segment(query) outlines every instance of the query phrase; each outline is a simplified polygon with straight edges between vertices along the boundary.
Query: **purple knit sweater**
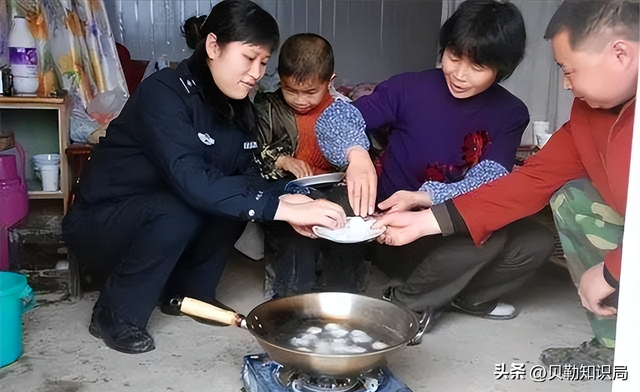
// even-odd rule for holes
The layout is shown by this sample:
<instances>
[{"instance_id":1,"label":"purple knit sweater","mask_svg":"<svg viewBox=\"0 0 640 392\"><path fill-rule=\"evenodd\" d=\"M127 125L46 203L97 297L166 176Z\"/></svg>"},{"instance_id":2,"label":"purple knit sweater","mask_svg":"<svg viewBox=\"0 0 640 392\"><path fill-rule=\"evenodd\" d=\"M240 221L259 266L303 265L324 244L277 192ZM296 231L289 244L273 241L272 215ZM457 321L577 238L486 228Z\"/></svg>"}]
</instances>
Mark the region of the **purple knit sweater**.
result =
<instances>
[{"instance_id":1,"label":"purple knit sweater","mask_svg":"<svg viewBox=\"0 0 640 392\"><path fill-rule=\"evenodd\" d=\"M497 83L477 96L465 99L454 98L449 91L441 69L432 69L423 72L399 74L378 85L372 94L361 98L354 102L364 118L368 132L386 125L391 127L389 142L381 158L382 172L379 179L378 200L384 200L398 190L418 190L425 181L457 182L463 179L470 168L482 160L493 160L508 170L513 168L516 149L520 143L522 134L529 121L529 113L524 103Z\"/></svg>"}]
</instances>

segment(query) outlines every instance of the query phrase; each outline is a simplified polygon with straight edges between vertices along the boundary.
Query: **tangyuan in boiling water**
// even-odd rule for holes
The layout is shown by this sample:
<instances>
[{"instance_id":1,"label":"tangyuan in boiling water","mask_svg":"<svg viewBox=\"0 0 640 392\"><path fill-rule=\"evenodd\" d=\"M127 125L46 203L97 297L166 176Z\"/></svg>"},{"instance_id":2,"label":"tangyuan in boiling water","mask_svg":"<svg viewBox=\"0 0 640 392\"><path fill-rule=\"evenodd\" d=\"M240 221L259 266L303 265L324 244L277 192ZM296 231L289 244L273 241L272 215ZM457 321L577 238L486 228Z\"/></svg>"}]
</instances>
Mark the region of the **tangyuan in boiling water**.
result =
<instances>
[{"instance_id":1,"label":"tangyuan in boiling water","mask_svg":"<svg viewBox=\"0 0 640 392\"><path fill-rule=\"evenodd\" d=\"M293 337L290 341L291 345L298 351L335 355L346 354L357 354L386 349L389 345L380 341L374 341L374 338L362 330L355 329L350 331L338 324L334 323L328 323L321 328L314 326L308 328L297 337Z\"/></svg>"},{"instance_id":2,"label":"tangyuan in boiling water","mask_svg":"<svg viewBox=\"0 0 640 392\"><path fill-rule=\"evenodd\" d=\"M309 334L318 334L322 332L322 328L316 327L311 327L306 330L306 332Z\"/></svg>"},{"instance_id":3,"label":"tangyuan in boiling water","mask_svg":"<svg viewBox=\"0 0 640 392\"><path fill-rule=\"evenodd\" d=\"M311 334L306 334L299 337L295 337L290 340L291 344L298 347L310 347L316 343L318 339L317 335Z\"/></svg>"},{"instance_id":4,"label":"tangyuan in boiling water","mask_svg":"<svg viewBox=\"0 0 640 392\"><path fill-rule=\"evenodd\" d=\"M346 336L349 335L349 331L336 324L331 323L326 325L324 329L325 329L326 333L336 338L341 338Z\"/></svg>"},{"instance_id":5,"label":"tangyuan in boiling water","mask_svg":"<svg viewBox=\"0 0 640 392\"><path fill-rule=\"evenodd\" d=\"M333 323L329 323L325 325L324 330L326 333L336 338L341 338L349 334L349 331L344 328L338 324Z\"/></svg>"},{"instance_id":6,"label":"tangyuan in boiling water","mask_svg":"<svg viewBox=\"0 0 640 392\"><path fill-rule=\"evenodd\" d=\"M378 341L377 341L372 344L372 348L375 350L381 350L385 349L390 346L382 342Z\"/></svg>"},{"instance_id":7,"label":"tangyuan in boiling water","mask_svg":"<svg viewBox=\"0 0 640 392\"><path fill-rule=\"evenodd\" d=\"M358 354L367 352L367 349L363 347L355 345L347 345L343 347L342 347L340 352L338 353L354 354Z\"/></svg>"},{"instance_id":8,"label":"tangyuan in boiling water","mask_svg":"<svg viewBox=\"0 0 640 392\"><path fill-rule=\"evenodd\" d=\"M372 341L373 339L368 334L363 331L357 329L350 332L350 339L355 343L367 343Z\"/></svg>"}]
</instances>

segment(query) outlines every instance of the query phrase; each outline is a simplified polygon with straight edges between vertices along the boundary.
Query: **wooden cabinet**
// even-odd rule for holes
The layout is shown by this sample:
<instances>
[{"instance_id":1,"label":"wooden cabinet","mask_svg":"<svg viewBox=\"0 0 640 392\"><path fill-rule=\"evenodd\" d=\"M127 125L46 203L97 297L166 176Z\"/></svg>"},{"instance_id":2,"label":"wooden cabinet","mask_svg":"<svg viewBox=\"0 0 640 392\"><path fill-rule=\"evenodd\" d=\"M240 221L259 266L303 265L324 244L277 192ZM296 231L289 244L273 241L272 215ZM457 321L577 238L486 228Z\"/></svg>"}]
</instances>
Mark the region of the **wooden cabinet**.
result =
<instances>
[{"instance_id":1,"label":"wooden cabinet","mask_svg":"<svg viewBox=\"0 0 640 392\"><path fill-rule=\"evenodd\" d=\"M59 199L64 213L66 212L71 187L68 162L64 151L69 146L70 106L67 98L17 97L0 97L0 130L13 132L16 140L24 149L26 153L26 176L30 199ZM52 153L60 154L60 170L59 191L53 192L42 192L42 186L33 169L32 156L39 154L50 154Z\"/></svg>"}]
</instances>

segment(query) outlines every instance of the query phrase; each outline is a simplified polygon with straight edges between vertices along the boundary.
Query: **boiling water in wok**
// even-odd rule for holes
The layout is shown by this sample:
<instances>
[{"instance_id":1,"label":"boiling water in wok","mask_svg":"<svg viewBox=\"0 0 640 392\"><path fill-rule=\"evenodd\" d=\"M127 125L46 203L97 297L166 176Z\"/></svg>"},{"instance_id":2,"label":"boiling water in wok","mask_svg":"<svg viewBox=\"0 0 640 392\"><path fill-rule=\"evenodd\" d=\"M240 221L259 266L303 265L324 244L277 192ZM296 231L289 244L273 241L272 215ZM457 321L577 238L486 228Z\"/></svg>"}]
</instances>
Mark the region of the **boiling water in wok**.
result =
<instances>
[{"instance_id":1,"label":"boiling water in wok","mask_svg":"<svg viewBox=\"0 0 640 392\"><path fill-rule=\"evenodd\" d=\"M364 371L375 368L385 362L385 355L404 346L419 331L416 316L410 311L387 301L356 294L332 292L323 292L298 295L270 300L254 308L243 321L247 327L272 359L285 367L298 369L309 374L339 377L356 377ZM300 351L293 347L291 340L312 327L323 328L330 323L334 323L349 331L359 330L365 332L374 341L379 341L388 344L387 348L370 352L351 354L328 354Z\"/></svg>"},{"instance_id":2,"label":"boiling water in wok","mask_svg":"<svg viewBox=\"0 0 640 392\"><path fill-rule=\"evenodd\" d=\"M330 320L318 318L303 318L301 319L290 319L281 325L275 337L275 342L285 348L306 352L321 354L336 355L360 354L374 352L404 343L404 339L399 333L381 324L368 322L365 326L356 321L344 320Z\"/></svg>"},{"instance_id":3,"label":"boiling water in wok","mask_svg":"<svg viewBox=\"0 0 640 392\"><path fill-rule=\"evenodd\" d=\"M370 370L380 366L385 362L385 355L402 347L418 333L418 321L411 311L390 302L361 295L336 292L323 292L297 295L289 297L273 299L257 306L245 317L236 313L217 308L207 303L189 298L184 298L181 304L181 311L187 314L200 317L227 325L237 325L250 331L272 360L287 368L297 369L310 375L326 376L346 378L357 377ZM301 333L306 333L311 328L325 328L329 323L333 323L352 334L357 330L370 337L370 341L383 343L389 346L376 350L372 343L367 352L351 354L328 354L299 351L292 347L291 340Z\"/></svg>"}]
</instances>

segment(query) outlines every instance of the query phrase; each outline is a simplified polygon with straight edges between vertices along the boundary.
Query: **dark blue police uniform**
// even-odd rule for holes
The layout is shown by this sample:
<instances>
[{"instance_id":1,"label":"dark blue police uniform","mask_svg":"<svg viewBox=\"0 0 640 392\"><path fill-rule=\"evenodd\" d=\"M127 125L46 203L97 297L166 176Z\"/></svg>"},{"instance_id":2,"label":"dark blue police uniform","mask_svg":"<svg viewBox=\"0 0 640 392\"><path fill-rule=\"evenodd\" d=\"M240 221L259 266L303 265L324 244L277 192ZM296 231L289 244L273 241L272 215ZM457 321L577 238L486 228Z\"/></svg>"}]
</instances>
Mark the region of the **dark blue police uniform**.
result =
<instances>
[{"instance_id":1,"label":"dark blue police uniform","mask_svg":"<svg viewBox=\"0 0 640 392\"><path fill-rule=\"evenodd\" d=\"M181 62L176 70L166 69L157 72L141 83L124 107L120 115L110 123L106 135L95 149L79 181L76 202L63 221L63 235L69 251L77 257L82 269L95 286L101 286L107 277L96 307L108 307L126 321L144 328L160 296L191 296L205 301L214 299L216 287L231 251L247 220L273 220L283 188L282 182L270 183L261 179L253 155L257 146L255 124L239 122L232 114L254 109L248 99L237 101L226 98L215 84L206 64L193 58Z\"/></svg>"}]
</instances>

